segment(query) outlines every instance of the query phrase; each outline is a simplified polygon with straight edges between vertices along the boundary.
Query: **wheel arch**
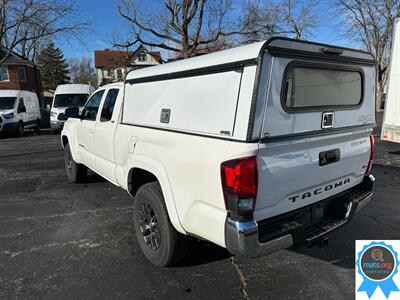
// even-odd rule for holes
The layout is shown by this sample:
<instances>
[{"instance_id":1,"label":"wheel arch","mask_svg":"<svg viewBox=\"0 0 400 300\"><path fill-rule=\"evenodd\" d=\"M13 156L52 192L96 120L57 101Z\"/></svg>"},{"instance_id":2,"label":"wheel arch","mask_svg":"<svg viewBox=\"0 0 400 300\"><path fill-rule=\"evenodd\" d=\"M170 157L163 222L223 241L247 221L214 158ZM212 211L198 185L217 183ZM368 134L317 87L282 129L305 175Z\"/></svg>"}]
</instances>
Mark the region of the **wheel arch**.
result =
<instances>
[{"instance_id":1,"label":"wheel arch","mask_svg":"<svg viewBox=\"0 0 400 300\"><path fill-rule=\"evenodd\" d=\"M61 145L64 150L67 144L69 144L72 157L76 163L77 162L80 163L80 161L78 159L76 151L74 146L75 144L73 140L68 132L62 132L61 137L60 135Z\"/></svg>"},{"instance_id":2,"label":"wheel arch","mask_svg":"<svg viewBox=\"0 0 400 300\"><path fill-rule=\"evenodd\" d=\"M62 147L65 148L66 146L69 142L69 140L67 136L66 135L62 135L61 138Z\"/></svg>"},{"instance_id":3,"label":"wheel arch","mask_svg":"<svg viewBox=\"0 0 400 300\"><path fill-rule=\"evenodd\" d=\"M127 180L127 191L133 198L140 186L149 182L157 181L160 185L171 223L178 232L185 234L186 233L180 222L169 181L166 171L162 164L158 161L152 158L140 155L133 155L128 160L126 176Z\"/></svg>"}]
</instances>

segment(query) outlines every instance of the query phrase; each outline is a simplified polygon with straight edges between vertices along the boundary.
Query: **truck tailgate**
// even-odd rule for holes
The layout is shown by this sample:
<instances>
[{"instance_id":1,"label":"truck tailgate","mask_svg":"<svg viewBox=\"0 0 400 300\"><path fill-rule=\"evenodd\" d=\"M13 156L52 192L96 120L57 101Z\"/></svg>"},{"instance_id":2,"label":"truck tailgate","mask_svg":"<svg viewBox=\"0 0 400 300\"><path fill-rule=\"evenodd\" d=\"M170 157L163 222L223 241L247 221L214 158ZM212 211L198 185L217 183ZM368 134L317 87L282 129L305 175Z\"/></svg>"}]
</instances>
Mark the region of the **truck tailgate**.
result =
<instances>
[{"instance_id":1,"label":"truck tailgate","mask_svg":"<svg viewBox=\"0 0 400 300\"><path fill-rule=\"evenodd\" d=\"M371 130L362 130L354 132L340 133L319 137L260 144L258 157L259 175L259 187L254 216L256 220L264 219L306 206L337 194L362 182L367 166L370 154L370 137ZM321 165L324 158L320 158L321 154L330 153L338 153L338 161Z\"/></svg>"},{"instance_id":2,"label":"truck tailgate","mask_svg":"<svg viewBox=\"0 0 400 300\"><path fill-rule=\"evenodd\" d=\"M271 72L260 138L258 157L258 191L254 216L257 221L309 205L337 194L362 182L369 164L371 144L370 137L375 121L375 66L371 65L336 63L278 57L273 57L270 62Z\"/></svg>"}]
</instances>

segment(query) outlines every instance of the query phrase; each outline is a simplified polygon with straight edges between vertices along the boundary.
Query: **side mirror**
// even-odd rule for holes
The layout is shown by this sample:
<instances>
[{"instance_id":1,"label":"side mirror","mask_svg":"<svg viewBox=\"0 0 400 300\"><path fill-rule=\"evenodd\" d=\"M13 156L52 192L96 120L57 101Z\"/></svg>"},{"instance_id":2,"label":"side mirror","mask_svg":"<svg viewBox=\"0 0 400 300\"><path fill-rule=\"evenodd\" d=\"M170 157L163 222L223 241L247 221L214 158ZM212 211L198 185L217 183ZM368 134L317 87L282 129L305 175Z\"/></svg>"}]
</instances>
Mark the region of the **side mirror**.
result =
<instances>
[{"instance_id":1,"label":"side mirror","mask_svg":"<svg viewBox=\"0 0 400 300\"><path fill-rule=\"evenodd\" d=\"M59 114L58 119L62 121L65 121L69 118L79 118L79 107L70 107L65 109L65 113L63 114Z\"/></svg>"},{"instance_id":2,"label":"side mirror","mask_svg":"<svg viewBox=\"0 0 400 300\"><path fill-rule=\"evenodd\" d=\"M82 120L86 119L89 115L89 111L87 109L83 109L80 116L79 116L81 120Z\"/></svg>"}]
</instances>

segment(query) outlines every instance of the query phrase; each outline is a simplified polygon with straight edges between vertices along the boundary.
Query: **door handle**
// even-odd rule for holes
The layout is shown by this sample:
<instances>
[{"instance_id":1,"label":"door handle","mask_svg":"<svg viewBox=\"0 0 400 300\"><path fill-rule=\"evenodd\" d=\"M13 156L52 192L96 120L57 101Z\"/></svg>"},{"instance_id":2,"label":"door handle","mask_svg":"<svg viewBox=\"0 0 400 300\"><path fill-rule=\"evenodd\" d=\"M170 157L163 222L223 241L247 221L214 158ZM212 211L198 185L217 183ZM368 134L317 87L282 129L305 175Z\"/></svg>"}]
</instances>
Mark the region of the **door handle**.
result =
<instances>
[{"instance_id":1,"label":"door handle","mask_svg":"<svg viewBox=\"0 0 400 300\"><path fill-rule=\"evenodd\" d=\"M89 134L93 134L94 132L94 130L93 129L89 129Z\"/></svg>"},{"instance_id":2,"label":"door handle","mask_svg":"<svg viewBox=\"0 0 400 300\"><path fill-rule=\"evenodd\" d=\"M129 139L128 149L128 153L132 154L135 150L136 145L138 138L134 136L131 136L130 141Z\"/></svg>"},{"instance_id":3,"label":"door handle","mask_svg":"<svg viewBox=\"0 0 400 300\"><path fill-rule=\"evenodd\" d=\"M333 149L335 150L331 150L319 153L319 165L322 166L328 165L339 161L340 159L340 150L338 149Z\"/></svg>"}]
</instances>

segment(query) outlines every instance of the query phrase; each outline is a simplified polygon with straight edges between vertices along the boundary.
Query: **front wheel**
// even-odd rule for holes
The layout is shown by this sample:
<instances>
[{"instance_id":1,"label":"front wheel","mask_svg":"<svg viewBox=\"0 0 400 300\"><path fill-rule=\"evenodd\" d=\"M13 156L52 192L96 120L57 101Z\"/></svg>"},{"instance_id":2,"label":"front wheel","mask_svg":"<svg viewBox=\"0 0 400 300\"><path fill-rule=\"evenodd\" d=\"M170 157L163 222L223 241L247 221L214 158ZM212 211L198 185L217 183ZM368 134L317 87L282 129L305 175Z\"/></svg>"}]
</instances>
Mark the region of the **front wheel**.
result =
<instances>
[{"instance_id":1,"label":"front wheel","mask_svg":"<svg viewBox=\"0 0 400 300\"><path fill-rule=\"evenodd\" d=\"M18 137L22 137L24 133L24 125L21 121L19 124L18 122L17 131L17 133L16 131Z\"/></svg>"},{"instance_id":2,"label":"front wheel","mask_svg":"<svg viewBox=\"0 0 400 300\"><path fill-rule=\"evenodd\" d=\"M152 182L146 184L139 188L134 200L134 225L137 239L143 253L148 260L154 265L164 267L173 265L180 261L186 253L187 249L187 240L185 236L176 231L170 221L159 182Z\"/></svg>"},{"instance_id":3,"label":"front wheel","mask_svg":"<svg viewBox=\"0 0 400 300\"><path fill-rule=\"evenodd\" d=\"M87 175L87 167L82 164L79 164L74 161L71 153L69 144L65 145L64 153L65 167L67 175L68 178L70 182L75 183L80 183L84 181Z\"/></svg>"}]
</instances>

